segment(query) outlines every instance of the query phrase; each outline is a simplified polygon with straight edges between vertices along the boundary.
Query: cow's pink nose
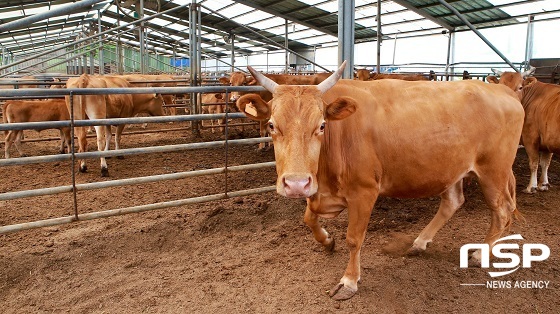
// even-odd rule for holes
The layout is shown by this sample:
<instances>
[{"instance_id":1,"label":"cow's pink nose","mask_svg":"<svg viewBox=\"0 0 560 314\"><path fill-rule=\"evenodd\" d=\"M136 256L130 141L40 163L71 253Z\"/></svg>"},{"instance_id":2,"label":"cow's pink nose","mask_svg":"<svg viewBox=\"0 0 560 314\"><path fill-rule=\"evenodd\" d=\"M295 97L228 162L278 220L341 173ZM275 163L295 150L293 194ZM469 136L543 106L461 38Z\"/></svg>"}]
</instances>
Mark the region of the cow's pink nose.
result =
<instances>
[{"instance_id":1,"label":"cow's pink nose","mask_svg":"<svg viewBox=\"0 0 560 314\"><path fill-rule=\"evenodd\" d=\"M311 176L305 177L284 177L283 180L284 190L287 197L296 198L308 197L311 187Z\"/></svg>"}]
</instances>

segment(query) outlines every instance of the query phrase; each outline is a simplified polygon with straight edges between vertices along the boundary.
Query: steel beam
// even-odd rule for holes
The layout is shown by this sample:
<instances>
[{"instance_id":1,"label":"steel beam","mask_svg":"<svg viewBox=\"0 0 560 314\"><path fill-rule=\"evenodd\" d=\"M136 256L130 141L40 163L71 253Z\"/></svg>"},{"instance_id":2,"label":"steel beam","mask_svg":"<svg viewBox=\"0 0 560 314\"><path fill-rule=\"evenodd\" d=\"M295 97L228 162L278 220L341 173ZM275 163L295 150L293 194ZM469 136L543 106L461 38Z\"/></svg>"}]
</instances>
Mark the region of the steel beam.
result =
<instances>
[{"instance_id":1,"label":"steel beam","mask_svg":"<svg viewBox=\"0 0 560 314\"><path fill-rule=\"evenodd\" d=\"M438 0L441 4L451 11L464 23L495 52L513 69L517 72L519 72L519 71L508 58L499 51L496 47L492 45L492 43L481 34L476 27L467 20L461 13L448 3L444 0Z\"/></svg>"},{"instance_id":2,"label":"steel beam","mask_svg":"<svg viewBox=\"0 0 560 314\"><path fill-rule=\"evenodd\" d=\"M10 22L0 25L0 33L3 33L17 29L24 28L28 27L29 25L39 21L45 20L54 17L63 15L67 15L90 7L97 3L102 2L108 0L82 0L74 3L63 6L55 9L49 10L45 12L26 17Z\"/></svg>"}]
</instances>

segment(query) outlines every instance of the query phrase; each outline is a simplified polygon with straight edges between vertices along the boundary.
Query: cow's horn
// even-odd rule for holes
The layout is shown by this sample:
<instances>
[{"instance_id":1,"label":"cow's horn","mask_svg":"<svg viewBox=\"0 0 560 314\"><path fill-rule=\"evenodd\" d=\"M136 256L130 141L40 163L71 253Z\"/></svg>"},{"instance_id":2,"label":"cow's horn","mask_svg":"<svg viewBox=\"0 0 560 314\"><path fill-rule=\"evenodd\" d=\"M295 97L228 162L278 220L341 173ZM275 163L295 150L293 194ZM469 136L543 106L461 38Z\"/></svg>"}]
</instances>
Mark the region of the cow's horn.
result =
<instances>
[{"instance_id":1,"label":"cow's horn","mask_svg":"<svg viewBox=\"0 0 560 314\"><path fill-rule=\"evenodd\" d=\"M495 73L495 75L501 76L503 73L504 72L493 68L491 68L491 71Z\"/></svg>"},{"instance_id":2,"label":"cow's horn","mask_svg":"<svg viewBox=\"0 0 560 314\"><path fill-rule=\"evenodd\" d=\"M534 72L535 72L536 68L532 66L530 66L530 68L522 73L522 78L524 79L530 75Z\"/></svg>"},{"instance_id":3,"label":"cow's horn","mask_svg":"<svg viewBox=\"0 0 560 314\"><path fill-rule=\"evenodd\" d=\"M338 69L337 71L330 75L327 79L320 83L317 87L322 94L324 93L334 86L341 77L347 62L345 60Z\"/></svg>"},{"instance_id":4,"label":"cow's horn","mask_svg":"<svg viewBox=\"0 0 560 314\"><path fill-rule=\"evenodd\" d=\"M249 71L252 75L255 80L262 86L270 92L273 93L278 84L272 80L268 78L261 73L255 70L250 66L247 66L247 67Z\"/></svg>"}]
</instances>

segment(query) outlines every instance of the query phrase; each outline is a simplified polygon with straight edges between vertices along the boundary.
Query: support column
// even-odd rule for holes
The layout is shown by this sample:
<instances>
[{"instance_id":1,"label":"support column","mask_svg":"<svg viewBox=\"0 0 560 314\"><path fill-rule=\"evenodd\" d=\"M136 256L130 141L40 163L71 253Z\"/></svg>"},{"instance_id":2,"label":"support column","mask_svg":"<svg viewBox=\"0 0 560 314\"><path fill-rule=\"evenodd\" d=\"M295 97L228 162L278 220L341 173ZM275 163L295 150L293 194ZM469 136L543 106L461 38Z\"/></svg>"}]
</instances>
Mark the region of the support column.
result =
<instances>
[{"instance_id":1,"label":"support column","mask_svg":"<svg viewBox=\"0 0 560 314\"><path fill-rule=\"evenodd\" d=\"M285 50L285 71L286 75L288 73L289 65L289 54L288 50L289 46L288 35L288 21L289 20L285 19L285 42L284 44L286 49Z\"/></svg>"},{"instance_id":2,"label":"support column","mask_svg":"<svg viewBox=\"0 0 560 314\"><path fill-rule=\"evenodd\" d=\"M381 21L381 0L377 0L377 16L376 14L377 22L377 28L376 32L377 38L377 43L376 64L376 72L379 73L381 72L380 68L381 58L381 51L380 53L381 47L382 38Z\"/></svg>"},{"instance_id":3,"label":"support column","mask_svg":"<svg viewBox=\"0 0 560 314\"><path fill-rule=\"evenodd\" d=\"M2 48L2 66L3 66L7 64L6 55L6 49L3 45ZM5 73L5 70L2 70L2 74Z\"/></svg>"},{"instance_id":4,"label":"support column","mask_svg":"<svg viewBox=\"0 0 560 314\"><path fill-rule=\"evenodd\" d=\"M192 0L189 12L189 47L190 69L190 86L197 86L199 82L198 81L198 72L199 72L197 67L198 61L196 60L198 55L197 32L197 15L198 6L196 0ZM199 114L198 109L200 107L198 106L200 93L190 93L191 111L192 114ZM200 123L197 121L191 121L191 129L192 133L196 136L200 136Z\"/></svg>"},{"instance_id":5,"label":"support column","mask_svg":"<svg viewBox=\"0 0 560 314\"><path fill-rule=\"evenodd\" d=\"M527 29L526 44L525 53L525 70L529 69L529 63L530 59L532 59L533 50L534 30L534 15L530 15L528 16Z\"/></svg>"},{"instance_id":6,"label":"support column","mask_svg":"<svg viewBox=\"0 0 560 314\"><path fill-rule=\"evenodd\" d=\"M342 78L349 79L353 79L354 59L354 31L355 9L355 0L339 0L338 3L339 10L338 19L338 62L339 66L345 59L347 62L345 69L343 72Z\"/></svg>"},{"instance_id":7,"label":"support column","mask_svg":"<svg viewBox=\"0 0 560 314\"><path fill-rule=\"evenodd\" d=\"M99 74L103 75L104 73L104 57L103 48L102 35L99 35L98 40L100 41L99 44ZM102 32L101 19L101 12L102 11L98 10L98 34Z\"/></svg>"},{"instance_id":8,"label":"support column","mask_svg":"<svg viewBox=\"0 0 560 314\"><path fill-rule=\"evenodd\" d=\"M455 33L454 31L450 31L449 33L447 55L445 72L446 74L446 80L449 81L450 79L450 75L454 75L454 67L450 64L454 63L455 41Z\"/></svg>"},{"instance_id":9,"label":"support column","mask_svg":"<svg viewBox=\"0 0 560 314\"><path fill-rule=\"evenodd\" d=\"M231 43L230 48L231 58L230 62L231 66L230 72L232 73L235 71L235 67L234 65L235 61L234 52L234 47L235 35L232 33L229 34Z\"/></svg>"},{"instance_id":10,"label":"support column","mask_svg":"<svg viewBox=\"0 0 560 314\"><path fill-rule=\"evenodd\" d=\"M144 34L144 22L142 21L140 25L139 32L140 55L140 70L141 74L145 74L146 69L145 66L145 44L144 39L145 41ZM144 0L140 0L139 4L140 6L140 10L139 17L141 20L144 16L144 9L143 11Z\"/></svg>"}]
</instances>

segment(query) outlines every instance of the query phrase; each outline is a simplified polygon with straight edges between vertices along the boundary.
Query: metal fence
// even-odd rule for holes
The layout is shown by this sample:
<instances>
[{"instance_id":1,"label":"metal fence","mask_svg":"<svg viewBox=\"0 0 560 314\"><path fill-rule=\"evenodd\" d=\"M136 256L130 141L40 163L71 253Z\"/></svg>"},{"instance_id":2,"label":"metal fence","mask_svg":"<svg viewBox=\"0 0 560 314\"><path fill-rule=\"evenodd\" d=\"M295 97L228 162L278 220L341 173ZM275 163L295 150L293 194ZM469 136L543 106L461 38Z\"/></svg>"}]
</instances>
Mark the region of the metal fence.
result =
<instances>
[{"instance_id":1,"label":"metal fence","mask_svg":"<svg viewBox=\"0 0 560 314\"><path fill-rule=\"evenodd\" d=\"M228 118L245 118L243 113L226 113L207 115L198 114L192 115L147 117L87 120L74 121L73 117L68 121L18 123L0 124L0 131L9 130L37 129L71 127L98 125L109 125L196 121L225 118L225 140L219 141L136 148L78 153L74 152L74 137L72 133L71 153L64 154L4 159L0 160L0 167L72 160L72 184L69 185L0 193L0 201L4 201L32 197L65 193L73 193L73 215L9 225L0 226L0 234L35 228L65 224L73 222L101 218L197 203L206 202L241 196L267 192L275 190L274 186L261 187L236 191L228 191L227 180L222 193L157 203L86 213L78 213L77 191L81 191L182 179L196 176L226 174L230 172L243 171L274 167L275 162L269 162L232 166L228 165L227 157L229 146L253 144L271 141L267 138L228 139ZM80 184L75 183L76 159L131 155L191 150L217 147L225 147L224 167L149 176ZM0 97L39 97L77 95L134 94L158 93L163 94L177 94L200 93L242 91L247 92L264 90L261 86L240 87L218 86L206 87L169 87L147 88L119 88L41 89L0 90Z\"/></svg>"}]
</instances>

